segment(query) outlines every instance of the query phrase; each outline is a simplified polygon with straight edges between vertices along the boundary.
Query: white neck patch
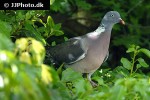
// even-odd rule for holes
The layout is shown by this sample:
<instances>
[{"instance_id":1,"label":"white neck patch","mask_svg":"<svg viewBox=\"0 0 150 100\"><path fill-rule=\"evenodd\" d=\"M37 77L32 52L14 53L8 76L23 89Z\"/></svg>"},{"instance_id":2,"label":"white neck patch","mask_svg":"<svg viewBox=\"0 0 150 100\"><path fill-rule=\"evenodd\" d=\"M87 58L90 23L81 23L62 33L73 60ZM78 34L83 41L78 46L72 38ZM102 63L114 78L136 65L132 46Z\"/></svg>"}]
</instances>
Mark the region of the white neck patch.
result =
<instances>
[{"instance_id":1,"label":"white neck patch","mask_svg":"<svg viewBox=\"0 0 150 100\"><path fill-rule=\"evenodd\" d=\"M102 33L105 31L105 27L100 27L102 26L99 27L93 32L87 34L88 37L93 39L97 39L100 35Z\"/></svg>"}]
</instances>

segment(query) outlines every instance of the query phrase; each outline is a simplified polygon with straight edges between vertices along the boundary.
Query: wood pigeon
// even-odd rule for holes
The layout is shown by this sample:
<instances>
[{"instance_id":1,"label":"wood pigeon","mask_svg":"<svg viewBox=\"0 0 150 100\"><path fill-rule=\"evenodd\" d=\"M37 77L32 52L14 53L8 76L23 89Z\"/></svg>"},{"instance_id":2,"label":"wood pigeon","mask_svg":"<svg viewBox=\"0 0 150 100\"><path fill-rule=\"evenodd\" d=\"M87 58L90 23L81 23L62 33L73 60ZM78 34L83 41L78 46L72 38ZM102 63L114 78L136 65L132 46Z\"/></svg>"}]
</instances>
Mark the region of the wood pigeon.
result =
<instances>
[{"instance_id":1,"label":"wood pigeon","mask_svg":"<svg viewBox=\"0 0 150 100\"><path fill-rule=\"evenodd\" d=\"M66 67L69 67L75 70L76 71L83 73L87 73L87 77L93 86L97 86L96 85L91 79L91 76L101 65L108 57L109 52L109 48L111 33L112 28L114 24L119 23L125 24L125 22L121 19L120 14L116 11L110 11L106 13L106 14L103 18L100 25L99 26L95 31L91 32L88 33L82 36L75 37L70 39L64 43L56 45L51 47L47 50L48 54L50 54L51 60L54 63L60 64L64 63Z\"/></svg>"}]
</instances>

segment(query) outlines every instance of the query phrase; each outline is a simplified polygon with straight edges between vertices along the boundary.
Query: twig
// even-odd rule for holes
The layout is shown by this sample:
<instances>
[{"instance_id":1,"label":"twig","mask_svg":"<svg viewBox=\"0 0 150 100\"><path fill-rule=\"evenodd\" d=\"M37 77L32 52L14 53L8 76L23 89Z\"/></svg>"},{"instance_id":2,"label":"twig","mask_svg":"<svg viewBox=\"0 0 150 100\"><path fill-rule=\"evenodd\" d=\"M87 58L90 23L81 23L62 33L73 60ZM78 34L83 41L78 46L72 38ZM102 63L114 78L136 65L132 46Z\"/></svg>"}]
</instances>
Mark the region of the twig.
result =
<instances>
[{"instance_id":1,"label":"twig","mask_svg":"<svg viewBox=\"0 0 150 100\"><path fill-rule=\"evenodd\" d=\"M127 13L128 14L132 11L144 1L145 0L140 0L137 4L130 9Z\"/></svg>"}]
</instances>

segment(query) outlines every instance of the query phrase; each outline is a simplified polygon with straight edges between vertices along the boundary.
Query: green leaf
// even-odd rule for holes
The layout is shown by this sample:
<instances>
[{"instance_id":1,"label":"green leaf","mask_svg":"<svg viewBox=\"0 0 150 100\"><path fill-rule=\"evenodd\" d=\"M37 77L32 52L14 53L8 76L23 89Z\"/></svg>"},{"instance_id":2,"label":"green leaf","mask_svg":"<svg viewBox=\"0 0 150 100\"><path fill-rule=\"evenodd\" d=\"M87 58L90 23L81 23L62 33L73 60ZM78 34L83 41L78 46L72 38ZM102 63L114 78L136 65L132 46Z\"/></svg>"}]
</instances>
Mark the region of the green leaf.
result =
<instances>
[{"instance_id":1,"label":"green leaf","mask_svg":"<svg viewBox=\"0 0 150 100\"><path fill-rule=\"evenodd\" d=\"M138 58L138 63L139 61L140 65L146 68L150 66L145 62L146 61L142 58Z\"/></svg>"},{"instance_id":2,"label":"green leaf","mask_svg":"<svg viewBox=\"0 0 150 100\"><path fill-rule=\"evenodd\" d=\"M59 36L64 34L62 31L58 30L53 30L52 35Z\"/></svg>"},{"instance_id":3,"label":"green leaf","mask_svg":"<svg viewBox=\"0 0 150 100\"><path fill-rule=\"evenodd\" d=\"M48 26L48 28L53 28L54 26L54 22L51 16L48 16L47 21L47 23L46 23Z\"/></svg>"},{"instance_id":4,"label":"green leaf","mask_svg":"<svg viewBox=\"0 0 150 100\"><path fill-rule=\"evenodd\" d=\"M77 92L75 93L78 94L79 98L83 98L84 100L85 95L89 95L92 91L92 86L88 80L84 80L83 78L81 79L79 79L74 82L74 85L75 89L73 89Z\"/></svg>"},{"instance_id":5,"label":"green leaf","mask_svg":"<svg viewBox=\"0 0 150 100\"><path fill-rule=\"evenodd\" d=\"M63 82L74 81L80 78L82 78L82 77L81 73L76 72L72 69L71 68L67 68L66 70L62 72L62 77L61 81Z\"/></svg>"},{"instance_id":6,"label":"green leaf","mask_svg":"<svg viewBox=\"0 0 150 100\"><path fill-rule=\"evenodd\" d=\"M60 30L61 26L61 24L55 24L51 16L48 16L47 21L47 23L45 25L46 29L45 30L45 36L50 37L48 36L56 35L54 36L59 36L63 34L64 34L63 31Z\"/></svg>"},{"instance_id":7,"label":"green leaf","mask_svg":"<svg viewBox=\"0 0 150 100\"><path fill-rule=\"evenodd\" d=\"M141 64L137 64L136 67L137 69L142 67Z\"/></svg>"},{"instance_id":8,"label":"green leaf","mask_svg":"<svg viewBox=\"0 0 150 100\"><path fill-rule=\"evenodd\" d=\"M17 10L16 13L16 18L19 22L19 20L24 20L26 15L25 16L25 11L21 10Z\"/></svg>"},{"instance_id":9,"label":"green leaf","mask_svg":"<svg viewBox=\"0 0 150 100\"><path fill-rule=\"evenodd\" d=\"M3 34L0 34L0 39L1 37L0 42L0 50L12 50L14 45L10 39Z\"/></svg>"},{"instance_id":10,"label":"green leaf","mask_svg":"<svg viewBox=\"0 0 150 100\"><path fill-rule=\"evenodd\" d=\"M125 97L127 89L125 86L119 85L114 86L110 91L112 94L111 96L110 94L109 100L123 100Z\"/></svg>"},{"instance_id":11,"label":"green leaf","mask_svg":"<svg viewBox=\"0 0 150 100\"><path fill-rule=\"evenodd\" d=\"M7 35L5 36L10 37L10 33L12 29L12 27L10 26L11 25L6 22L0 20L0 34Z\"/></svg>"},{"instance_id":12,"label":"green leaf","mask_svg":"<svg viewBox=\"0 0 150 100\"><path fill-rule=\"evenodd\" d=\"M50 5L52 5L55 1L56 0L50 0Z\"/></svg>"},{"instance_id":13,"label":"green leaf","mask_svg":"<svg viewBox=\"0 0 150 100\"><path fill-rule=\"evenodd\" d=\"M130 48L126 51L128 53L136 51L134 50L136 49L132 47Z\"/></svg>"},{"instance_id":14,"label":"green leaf","mask_svg":"<svg viewBox=\"0 0 150 100\"><path fill-rule=\"evenodd\" d=\"M59 23L60 24L55 24L53 28L56 30L59 30L61 28L61 24Z\"/></svg>"},{"instance_id":15,"label":"green leaf","mask_svg":"<svg viewBox=\"0 0 150 100\"><path fill-rule=\"evenodd\" d=\"M30 12L27 12L26 15L25 19L27 20L31 18L32 16Z\"/></svg>"},{"instance_id":16,"label":"green leaf","mask_svg":"<svg viewBox=\"0 0 150 100\"><path fill-rule=\"evenodd\" d=\"M54 40L51 44L51 46L55 46L56 44L56 42Z\"/></svg>"},{"instance_id":17,"label":"green leaf","mask_svg":"<svg viewBox=\"0 0 150 100\"><path fill-rule=\"evenodd\" d=\"M62 64L61 64L59 68L57 70L58 75L61 75L62 73L62 68L64 67L64 63Z\"/></svg>"},{"instance_id":18,"label":"green leaf","mask_svg":"<svg viewBox=\"0 0 150 100\"><path fill-rule=\"evenodd\" d=\"M65 39L63 40L68 41L68 38L66 37L63 38Z\"/></svg>"},{"instance_id":19,"label":"green leaf","mask_svg":"<svg viewBox=\"0 0 150 100\"><path fill-rule=\"evenodd\" d=\"M114 71L115 71L121 75L114 74L116 75L114 76L118 77L116 78L125 77L129 76L130 72L129 74L129 70L122 66L117 66L119 67L116 67ZM124 76L122 76L122 75L123 75Z\"/></svg>"},{"instance_id":20,"label":"green leaf","mask_svg":"<svg viewBox=\"0 0 150 100\"><path fill-rule=\"evenodd\" d=\"M129 70L130 70L132 66L131 67L131 62L126 58L121 58L121 63L123 64L123 68L124 67Z\"/></svg>"},{"instance_id":21,"label":"green leaf","mask_svg":"<svg viewBox=\"0 0 150 100\"><path fill-rule=\"evenodd\" d=\"M139 51L143 53L150 58L150 50L143 48L142 47Z\"/></svg>"},{"instance_id":22,"label":"green leaf","mask_svg":"<svg viewBox=\"0 0 150 100\"><path fill-rule=\"evenodd\" d=\"M44 39L41 35L33 26L31 21L26 21L25 25L25 29L29 31L30 32L26 32L26 36L35 38L40 41L45 45L46 43L45 39Z\"/></svg>"}]
</instances>

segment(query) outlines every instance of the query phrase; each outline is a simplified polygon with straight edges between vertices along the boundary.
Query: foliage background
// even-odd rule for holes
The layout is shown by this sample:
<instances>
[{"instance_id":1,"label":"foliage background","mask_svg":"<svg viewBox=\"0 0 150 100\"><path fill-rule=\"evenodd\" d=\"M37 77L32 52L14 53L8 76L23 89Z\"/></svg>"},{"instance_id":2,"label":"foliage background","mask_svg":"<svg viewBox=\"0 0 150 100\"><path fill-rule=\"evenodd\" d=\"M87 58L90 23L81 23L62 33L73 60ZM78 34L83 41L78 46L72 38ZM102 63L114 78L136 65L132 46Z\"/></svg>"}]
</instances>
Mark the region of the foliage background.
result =
<instances>
[{"instance_id":1,"label":"foliage background","mask_svg":"<svg viewBox=\"0 0 150 100\"><path fill-rule=\"evenodd\" d=\"M31 100L47 100L51 99L54 100L81 99L90 100L88 99L121 100L125 99L134 100L132 99L141 100L148 100L150 97L150 80L149 76L150 54L150 34L150 13L148 13L150 8L149 1L143 0L110 0L112 1L102 0L50 0L50 10L23 10L25 11L18 10L14 11L12 10L0 11L0 99L5 100ZM95 30L98 26L104 14L110 10L114 10L118 11L121 15L123 20L126 22L126 26L116 25L114 27L112 33L110 48L110 53L109 58L106 63L103 64L100 69L96 71L92 77L98 84L99 86L95 88L92 87L85 77L84 79L81 74L74 71L70 69L62 70L60 66L59 69L54 69L55 67L50 64L49 60L45 54L46 54L44 46L52 46L63 42L72 37L83 35L91 31Z\"/></svg>"}]
</instances>

